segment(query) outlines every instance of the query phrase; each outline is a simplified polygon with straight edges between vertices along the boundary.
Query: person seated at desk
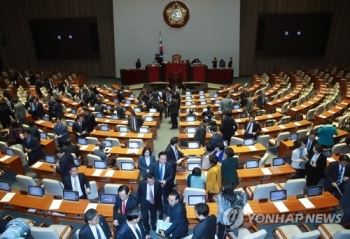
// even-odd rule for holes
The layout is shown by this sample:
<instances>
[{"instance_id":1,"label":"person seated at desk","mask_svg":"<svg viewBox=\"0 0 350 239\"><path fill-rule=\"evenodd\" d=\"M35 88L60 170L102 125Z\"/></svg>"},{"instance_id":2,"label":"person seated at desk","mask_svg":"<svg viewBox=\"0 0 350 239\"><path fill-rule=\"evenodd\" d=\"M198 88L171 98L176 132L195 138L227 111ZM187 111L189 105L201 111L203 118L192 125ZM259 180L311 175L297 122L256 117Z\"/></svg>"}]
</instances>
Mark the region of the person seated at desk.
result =
<instances>
[{"instance_id":1,"label":"person seated at desk","mask_svg":"<svg viewBox=\"0 0 350 239\"><path fill-rule=\"evenodd\" d=\"M80 137L84 137L88 136L86 121L85 123L83 115L78 115L78 116L77 120L73 123L72 130L74 134L75 134L77 139Z\"/></svg>"},{"instance_id":2,"label":"person seated at desk","mask_svg":"<svg viewBox=\"0 0 350 239\"><path fill-rule=\"evenodd\" d=\"M261 128L260 124L256 121L255 120L255 115L251 114L249 117L249 121L248 119L244 124L244 130L245 130L244 134L244 138L252 138L256 139L256 138L259 134L261 130Z\"/></svg>"},{"instance_id":3,"label":"person seated at desk","mask_svg":"<svg viewBox=\"0 0 350 239\"><path fill-rule=\"evenodd\" d=\"M214 115L213 110L212 112L212 107L209 105L208 104L206 108L207 110L208 111L203 111L202 113L202 117L208 117L209 114Z\"/></svg>"},{"instance_id":4,"label":"person seated at desk","mask_svg":"<svg viewBox=\"0 0 350 239\"><path fill-rule=\"evenodd\" d=\"M97 211L95 209L91 208L85 212L84 217L86 224L80 229L79 234L79 238L90 239L96 239L94 238L103 239L112 239L112 235L110 229L106 220L104 216L102 215L98 215Z\"/></svg>"},{"instance_id":5,"label":"person seated at desk","mask_svg":"<svg viewBox=\"0 0 350 239\"><path fill-rule=\"evenodd\" d=\"M135 111L131 110L133 111L130 111L131 114L128 119L128 126L131 132L138 133L140 129L141 126L143 125L144 121L141 117L137 117Z\"/></svg>"},{"instance_id":6,"label":"person seated at desk","mask_svg":"<svg viewBox=\"0 0 350 239\"><path fill-rule=\"evenodd\" d=\"M104 115L106 110L107 110L106 106L102 104L102 100L103 99L99 98L97 100L97 106L95 106L95 110L93 111L101 113L103 115Z\"/></svg>"},{"instance_id":7,"label":"person seated at desk","mask_svg":"<svg viewBox=\"0 0 350 239\"><path fill-rule=\"evenodd\" d=\"M218 142L215 149L212 154L217 156L218 157L218 161L221 163L223 161L224 157L224 151L225 147L223 143L222 142Z\"/></svg>"},{"instance_id":8,"label":"person seated at desk","mask_svg":"<svg viewBox=\"0 0 350 239\"><path fill-rule=\"evenodd\" d=\"M291 161L292 161L291 165L296 171L295 179L296 178L305 178L305 165L308 161L309 162L308 156L308 152L302 139L299 139L294 142L294 146L295 148L292 153Z\"/></svg>"},{"instance_id":9,"label":"person seated at desk","mask_svg":"<svg viewBox=\"0 0 350 239\"><path fill-rule=\"evenodd\" d=\"M187 117L194 117L195 121L197 116L194 112L194 109L190 109L186 116Z\"/></svg>"},{"instance_id":10,"label":"person seated at desk","mask_svg":"<svg viewBox=\"0 0 350 239\"><path fill-rule=\"evenodd\" d=\"M152 150L148 147L147 146L143 148L142 154L139 158L138 162L138 166L140 169L140 174L142 179L145 179L145 175L150 172L150 166L154 161L155 163L155 157L156 156L152 155Z\"/></svg>"},{"instance_id":11,"label":"person seated at desk","mask_svg":"<svg viewBox=\"0 0 350 239\"><path fill-rule=\"evenodd\" d=\"M94 149L93 154L99 157L101 157L99 158L103 161L107 161L109 156L111 155L110 153L108 154L105 153L105 149L106 147L105 143L100 143L97 149Z\"/></svg>"},{"instance_id":12,"label":"person seated at desk","mask_svg":"<svg viewBox=\"0 0 350 239\"><path fill-rule=\"evenodd\" d=\"M140 220L141 218L141 212L139 207L136 206L132 208L127 210L126 215L126 219L120 226L116 234L116 238L127 239L150 239L150 237L146 232Z\"/></svg>"},{"instance_id":13,"label":"person seated at desk","mask_svg":"<svg viewBox=\"0 0 350 239\"><path fill-rule=\"evenodd\" d=\"M65 190L70 190L77 191L79 194L79 198L82 199L87 199L87 194L91 193L89 181L87 179L84 173L78 173L78 166L74 164L73 163L70 167L69 174L71 175L68 175L62 178L62 182Z\"/></svg>"},{"instance_id":14,"label":"person seated at desk","mask_svg":"<svg viewBox=\"0 0 350 239\"><path fill-rule=\"evenodd\" d=\"M204 175L202 175L201 170L199 167L195 167L194 169L193 167L192 173L187 175L186 179L187 183L187 187L202 189L204 189L204 184L206 181L206 176Z\"/></svg>"},{"instance_id":15,"label":"person seated at desk","mask_svg":"<svg viewBox=\"0 0 350 239\"><path fill-rule=\"evenodd\" d=\"M212 136L209 141L209 143L215 147L217 147L218 143L221 143L223 146L223 137L222 135L218 133L218 127L216 126L210 126L210 132L212 135Z\"/></svg>"},{"instance_id":16,"label":"person seated at desk","mask_svg":"<svg viewBox=\"0 0 350 239\"><path fill-rule=\"evenodd\" d=\"M140 59L137 59L137 62L135 64L136 69L140 69L141 68L141 64Z\"/></svg>"}]
</instances>

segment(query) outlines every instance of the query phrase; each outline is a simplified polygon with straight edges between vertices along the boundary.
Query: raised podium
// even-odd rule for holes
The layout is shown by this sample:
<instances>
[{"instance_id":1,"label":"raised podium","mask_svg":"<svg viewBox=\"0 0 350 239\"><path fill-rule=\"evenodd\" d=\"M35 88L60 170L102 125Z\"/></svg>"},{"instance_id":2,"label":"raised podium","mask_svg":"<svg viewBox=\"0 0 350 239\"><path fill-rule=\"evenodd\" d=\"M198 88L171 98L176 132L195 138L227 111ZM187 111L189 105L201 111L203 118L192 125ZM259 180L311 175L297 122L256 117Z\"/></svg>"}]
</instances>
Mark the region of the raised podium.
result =
<instances>
[{"instance_id":1,"label":"raised podium","mask_svg":"<svg viewBox=\"0 0 350 239\"><path fill-rule=\"evenodd\" d=\"M189 81L190 77L189 78L190 68L190 64L188 63L164 63L163 66L164 67L163 72L163 80L169 82L170 82L170 77L172 77L175 75L172 73L177 73L181 72L181 82L184 82Z\"/></svg>"},{"instance_id":2,"label":"raised podium","mask_svg":"<svg viewBox=\"0 0 350 239\"><path fill-rule=\"evenodd\" d=\"M208 81L207 80L207 65L203 64L193 64L191 68L191 81L204 82Z\"/></svg>"},{"instance_id":3,"label":"raised podium","mask_svg":"<svg viewBox=\"0 0 350 239\"><path fill-rule=\"evenodd\" d=\"M146 82L157 82L162 81L161 72L162 68L161 65L157 64L147 64L145 68Z\"/></svg>"}]
</instances>

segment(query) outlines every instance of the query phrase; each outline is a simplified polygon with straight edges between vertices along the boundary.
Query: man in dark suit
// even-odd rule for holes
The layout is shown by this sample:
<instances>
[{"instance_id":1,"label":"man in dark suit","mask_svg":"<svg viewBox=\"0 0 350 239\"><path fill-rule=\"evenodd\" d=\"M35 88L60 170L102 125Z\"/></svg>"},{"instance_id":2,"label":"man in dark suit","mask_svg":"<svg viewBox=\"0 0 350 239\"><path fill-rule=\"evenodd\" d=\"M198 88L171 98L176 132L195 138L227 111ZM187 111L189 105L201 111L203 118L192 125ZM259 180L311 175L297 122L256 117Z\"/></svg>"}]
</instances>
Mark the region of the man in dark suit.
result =
<instances>
[{"instance_id":1,"label":"man in dark suit","mask_svg":"<svg viewBox=\"0 0 350 239\"><path fill-rule=\"evenodd\" d=\"M12 98L11 93L4 87L2 88L3 96L5 97L9 100L13 99Z\"/></svg>"},{"instance_id":2,"label":"man in dark suit","mask_svg":"<svg viewBox=\"0 0 350 239\"><path fill-rule=\"evenodd\" d=\"M121 225L119 229L116 234L115 238L122 239L150 239L150 236L147 234L140 221L141 215L140 209L136 206L135 207L128 209L126 215L126 219Z\"/></svg>"},{"instance_id":3,"label":"man in dark suit","mask_svg":"<svg viewBox=\"0 0 350 239\"><path fill-rule=\"evenodd\" d=\"M88 134L89 134L95 129L96 125L96 121L94 116L89 110L86 106L83 107L84 115L84 121L86 124L87 135Z\"/></svg>"},{"instance_id":4,"label":"man in dark suit","mask_svg":"<svg viewBox=\"0 0 350 239\"><path fill-rule=\"evenodd\" d=\"M79 194L79 198L81 199L85 199L87 198L87 194L91 193L89 181L87 179L84 173L78 173L78 166L74 164L70 165L69 175L66 176L62 178L62 182L65 190L70 190L77 191ZM86 191L85 189L86 186Z\"/></svg>"},{"instance_id":5,"label":"man in dark suit","mask_svg":"<svg viewBox=\"0 0 350 239\"><path fill-rule=\"evenodd\" d=\"M309 136L306 136L302 138L303 141L306 146L306 147L308 151L308 158L311 159L314 153L313 150L314 146L319 142L315 139L316 135L316 131L315 130L311 130L309 134Z\"/></svg>"},{"instance_id":6,"label":"man in dark suit","mask_svg":"<svg viewBox=\"0 0 350 239\"><path fill-rule=\"evenodd\" d=\"M86 102L88 101L88 94L87 89L83 88L82 88L80 93L79 95L80 101L85 103L87 106Z\"/></svg>"},{"instance_id":7,"label":"man in dark suit","mask_svg":"<svg viewBox=\"0 0 350 239\"><path fill-rule=\"evenodd\" d=\"M56 100L54 98L52 94L48 94L49 99L47 104L48 108L49 120L51 121L53 117L55 117L54 109L55 103L56 105Z\"/></svg>"},{"instance_id":8,"label":"man in dark suit","mask_svg":"<svg viewBox=\"0 0 350 239\"><path fill-rule=\"evenodd\" d=\"M61 174L61 178L63 181L63 178L70 175L70 167L75 164L74 161L73 156L69 153L64 152L63 149L58 149L56 153L56 154L60 161L59 160L59 165L55 165L54 167L57 173Z\"/></svg>"},{"instance_id":9,"label":"man in dark suit","mask_svg":"<svg viewBox=\"0 0 350 239\"><path fill-rule=\"evenodd\" d=\"M141 64L140 59L137 59L137 62L135 63L136 69L140 69L141 68Z\"/></svg>"},{"instance_id":10,"label":"man in dark suit","mask_svg":"<svg viewBox=\"0 0 350 239\"><path fill-rule=\"evenodd\" d=\"M77 120L73 123L72 130L73 132L76 136L76 138L83 137L84 137L88 136L87 127L87 125L83 119L84 119L83 115L79 115Z\"/></svg>"},{"instance_id":11,"label":"man in dark suit","mask_svg":"<svg viewBox=\"0 0 350 239\"><path fill-rule=\"evenodd\" d=\"M350 169L349 162L350 164L350 159L348 155L342 155L339 157L339 161L330 162L325 171L324 189L335 195L336 198L340 199L342 195L339 192L343 193L343 186L345 182L349 179L350 173Z\"/></svg>"},{"instance_id":12,"label":"man in dark suit","mask_svg":"<svg viewBox=\"0 0 350 239\"><path fill-rule=\"evenodd\" d=\"M125 112L124 108L120 105L119 100L116 104L115 111L119 119L124 119L125 117Z\"/></svg>"},{"instance_id":13,"label":"man in dark suit","mask_svg":"<svg viewBox=\"0 0 350 239\"><path fill-rule=\"evenodd\" d=\"M171 99L171 92L169 87L167 87L163 93L162 96L163 103L164 109L165 118L168 118L166 117L170 116L168 108L169 103Z\"/></svg>"},{"instance_id":14,"label":"man in dark suit","mask_svg":"<svg viewBox=\"0 0 350 239\"><path fill-rule=\"evenodd\" d=\"M177 137L172 137L170 141L170 143L165 150L167 158L167 162L173 163L172 164L174 168L174 172L176 172L177 165L182 163L181 162L183 161L183 158L187 156L188 155L185 155L180 151L178 149L179 138ZM182 160L179 159L181 159L182 157Z\"/></svg>"},{"instance_id":15,"label":"man in dark suit","mask_svg":"<svg viewBox=\"0 0 350 239\"><path fill-rule=\"evenodd\" d=\"M163 215L164 211L166 212L169 205L167 198L172 189L174 185L175 172L172 163L168 162L167 161L167 157L166 152L162 151L158 155L159 160L155 162L150 165L150 173L161 183L162 189L163 207L161 208L165 211L160 210L159 215L159 219L163 219Z\"/></svg>"},{"instance_id":16,"label":"man in dark suit","mask_svg":"<svg viewBox=\"0 0 350 239\"><path fill-rule=\"evenodd\" d=\"M147 173L143 181L140 182L138 189L137 195L138 203L141 207L142 221L147 234L149 234L150 229L149 220L149 211L151 216L151 224L152 230L156 231L156 213L159 208L162 207L161 194L162 194L161 183L155 179L153 175L149 173Z\"/></svg>"},{"instance_id":17,"label":"man in dark suit","mask_svg":"<svg viewBox=\"0 0 350 239\"><path fill-rule=\"evenodd\" d=\"M228 68L232 68L232 65L233 61L232 63L233 58L231 57L230 56L228 64Z\"/></svg>"},{"instance_id":18,"label":"man in dark suit","mask_svg":"<svg viewBox=\"0 0 350 239\"><path fill-rule=\"evenodd\" d=\"M343 189L344 187L344 193L341 199L340 200L340 204L342 208L343 212L343 216L340 223L341 225L345 226L345 224L350 223L350 180L347 180L344 184Z\"/></svg>"},{"instance_id":19,"label":"man in dark suit","mask_svg":"<svg viewBox=\"0 0 350 239\"><path fill-rule=\"evenodd\" d=\"M69 134L68 127L62 123L60 119L58 118L56 118L56 124L54 126L53 130L55 139L57 140L59 147L63 147L63 143L67 141L69 138Z\"/></svg>"},{"instance_id":20,"label":"man in dark suit","mask_svg":"<svg viewBox=\"0 0 350 239\"><path fill-rule=\"evenodd\" d=\"M34 98L33 98L32 102L30 102L29 106L30 106L29 110L31 115L32 115L33 119L36 120L41 119L45 114L43 106L41 102L39 102L37 97L36 97Z\"/></svg>"},{"instance_id":21,"label":"man in dark suit","mask_svg":"<svg viewBox=\"0 0 350 239\"><path fill-rule=\"evenodd\" d=\"M259 123L256 120L255 122L255 117L254 115L250 115L248 120L244 123L244 130L245 130L244 134L244 138L252 138L256 139L256 138L259 134L261 132L261 128Z\"/></svg>"},{"instance_id":22,"label":"man in dark suit","mask_svg":"<svg viewBox=\"0 0 350 239\"><path fill-rule=\"evenodd\" d=\"M167 230L163 231L159 234L163 237L178 239L182 238L186 236L188 232L188 221L186 213L186 209L183 203L178 199L180 199L180 195L177 191L173 190L175 191L171 191L168 197L169 204L170 206L168 210L167 217L165 220L167 222L171 222L172 224Z\"/></svg>"},{"instance_id":23,"label":"man in dark suit","mask_svg":"<svg viewBox=\"0 0 350 239\"><path fill-rule=\"evenodd\" d=\"M94 91L92 91L89 87L87 90L88 93L87 94L88 96L85 102L87 106L88 104L89 102L90 104L90 106L94 106L94 104L96 101L96 95Z\"/></svg>"},{"instance_id":24,"label":"man in dark suit","mask_svg":"<svg viewBox=\"0 0 350 239\"><path fill-rule=\"evenodd\" d=\"M56 119L60 119L61 120L64 115L63 108L62 104L60 99L56 99L56 102L54 104L52 109L54 114L56 118Z\"/></svg>"},{"instance_id":25,"label":"man in dark suit","mask_svg":"<svg viewBox=\"0 0 350 239\"><path fill-rule=\"evenodd\" d=\"M179 101L174 95L169 103L168 108L168 110L171 118L171 122L172 126L170 129L177 129L178 127L178 123L177 119L179 108Z\"/></svg>"},{"instance_id":26,"label":"man in dark suit","mask_svg":"<svg viewBox=\"0 0 350 239\"><path fill-rule=\"evenodd\" d=\"M219 134L218 131L218 127L216 126L210 126L210 132L212 135L212 136L209 141L210 144L214 146L215 149L218 143L222 143L223 145L223 135Z\"/></svg>"},{"instance_id":27,"label":"man in dark suit","mask_svg":"<svg viewBox=\"0 0 350 239\"><path fill-rule=\"evenodd\" d=\"M112 154L106 154L105 151L106 146L105 143L101 142L98 147L98 149L94 149L93 154L97 156L99 156L102 161L106 161L106 162L108 161L108 157Z\"/></svg>"},{"instance_id":28,"label":"man in dark suit","mask_svg":"<svg viewBox=\"0 0 350 239\"><path fill-rule=\"evenodd\" d=\"M106 110L107 110L106 106L103 104L102 103L102 99L100 98L98 98L97 102L97 106L95 106L95 110L93 111L101 113L103 115L104 115Z\"/></svg>"},{"instance_id":29,"label":"man in dark suit","mask_svg":"<svg viewBox=\"0 0 350 239\"><path fill-rule=\"evenodd\" d=\"M128 126L131 132L133 132L138 133L140 128L143 124L144 120L140 117L137 117L134 111L131 111L131 114L129 118L128 119Z\"/></svg>"},{"instance_id":30,"label":"man in dark suit","mask_svg":"<svg viewBox=\"0 0 350 239\"><path fill-rule=\"evenodd\" d=\"M257 98L257 102L256 103L259 108L262 109L265 107L266 103L266 97L264 92L262 91L260 91Z\"/></svg>"},{"instance_id":31,"label":"man in dark suit","mask_svg":"<svg viewBox=\"0 0 350 239\"><path fill-rule=\"evenodd\" d=\"M229 145L230 145L231 137L235 135L236 130L238 129L238 125L237 124L232 116L232 111L225 111L227 112L223 112L223 118L221 123L220 130L223 136L223 140L228 142L226 143Z\"/></svg>"},{"instance_id":32,"label":"man in dark suit","mask_svg":"<svg viewBox=\"0 0 350 239\"><path fill-rule=\"evenodd\" d=\"M197 204L196 204L194 208L195 208L196 216L199 221L199 223L194 227L193 232L192 239L204 239L202 238L209 239L214 239L215 237L216 230L213 230L213 228L216 228L217 219L215 215L212 215L208 216L209 214L209 208L207 204L203 203L199 203Z\"/></svg>"},{"instance_id":33,"label":"man in dark suit","mask_svg":"<svg viewBox=\"0 0 350 239\"><path fill-rule=\"evenodd\" d=\"M95 209L89 208L84 215L84 218L86 223L81 229L79 232L79 238L89 239L102 238L111 239L112 235L109 227L107 222L103 215L98 215L97 211Z\"/></svg>"},{"instance_id":34,"label":"man in dark suit","mask_svg":"<svg viewBox=\"0 0 350 239\"><path fill-rule=\"evenodd\" d=\"M8 108L11 116L14 120L15 116L14 111L14 104L6 97L3 98L4 102L4 106Z\"/></svg>"},{"instance_id":35,"label":"man in dark suit","mask_svg":"<svg viewBox=\"0 0 350 239\"><path fill-rule=\"evenodd\" d=\"M31 137L32 136L38 140L40 143L40 133L38 128L37 127L36 125L35 127L34 121L31 121L27 124L29 124L28 131L29 129L31 133Z\"/></svg>"},{"instance_id":36,"label":"man in dark suit","mask_svg":"<svg viewBox=\"0 0 350 239\"><path fill-rule=\"evenodd\" d=\"M50 77L49 78L46 82L45 86L47 90L47 93L48 91L51 95L54 87L54 84L53 79L54 78Z\"/></svg>"},{"instance_id":37,"label":"man in dark suit","mask_svg":"<svg viewBox=\"0 0 350 239\"><path fill-rule=\"evenodd\" d=\"M37 162L40 158L41 160L43 155L41 148L41 146L39 142L36 138L31 135L31 132L28 128L24 133L23 147L24 151L28 154L28 165L30 166Z\"/></svg>"},{"instance_id":38,"label":"man in dark suit","mask_svg":"<svg viewBox=\"0 0 350 239\"><path fill-rule=\"evenodd\" d=\"M113 224L116 228L116 230L119 230L119 227L125 222L126 218L126 214L128 210L134 207L137 207L138 205L137 199L131 195L129 195L130 190L129 189L127 185L121 185L118 189L118 196L117 196L115 204L113 208Z\"/></svg>"},{"instance_id":39,"label":"man in dark suit","mask_svg":"<svg viewBox=\"0 0 350 239\"><path fill-rule=\"evenodd\" d=\"M63 148L62 148L64 152L69 154L74 153L77 158L79 153L79 149L78 145L74 144L72 144L70 139L67 139L64 143L64 144Z\"/></svg>"},{"instance_id":40,"label":"man in dark suit","mask_svg":"<svg viewBox=\"0 0 350 239\"><path fill-rule=\"evenodd\" d=\"M310 158L310 161L305 166L307 178L306 181L306 185L309 186L313 186L317 185L322 178L324 178L324 175L327 164L327 160L326 156L322 153L323 149L323 148L320 144L316 144L313 148L314 154L312 158Z\"/></svg>"}]
</instances>

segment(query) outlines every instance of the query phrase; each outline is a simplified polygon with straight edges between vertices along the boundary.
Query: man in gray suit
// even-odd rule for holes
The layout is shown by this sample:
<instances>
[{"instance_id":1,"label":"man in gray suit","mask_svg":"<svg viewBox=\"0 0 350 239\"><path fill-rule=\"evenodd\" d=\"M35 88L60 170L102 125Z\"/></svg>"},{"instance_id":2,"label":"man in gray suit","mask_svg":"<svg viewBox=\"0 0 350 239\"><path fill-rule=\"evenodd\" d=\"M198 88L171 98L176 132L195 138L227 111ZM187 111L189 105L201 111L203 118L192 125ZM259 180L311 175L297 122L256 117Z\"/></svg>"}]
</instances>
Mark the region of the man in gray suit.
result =
<instances>
[{"instance_id":1,"label":"man in gray suit","mask_svg":"<svg viewBox=\"0 0 350 239\"><path fill-rule=\"evenodd\" d=\"M254 105L253 100L251 96L250 95L247 99L246 108L245 106L245 111L249 114L251 114L252 113L254 109Z\"/></svg>"},{"instance_id":2,"label":"man in gray suit","mask_svg":"<svg viewBox=\"0 0 350 239\"><path fill-rule=\"evenodd\" d=\"M58 117L56 120L56 124L54 126L53 130L55 139L57 140L59 147L63 148L63 143L67 141L69 138L69 133L68 128L65 124L64 125Z\"/></svg>"},{"instance_id":3,"label":"man in gray suit","mask_svg":"<svg viewBox=\"0 0 350 239\"><path fill-rule=\"evenodd\" d=\"M100 143L97 150L96 148L93 152L93 154L100 157L102 161L107 161L109 156L112 154L106 154L105 151L105 145L104 143Z\"/></svg>"},{"instance_id":4,"label":"man in gray suit","mask_svg":"<svg viewBox=\"0 0 350 239\"><path fill-rule=\"evenodd\" d=\"M18 101L15 97L13 100L14 106L14 112L15 116L19 123L21 125L25 124L25 119L26 113L25 106L22 102Z\"/></svg>"},{"instance_id":5,"label":"man in gray suit","mask_svg":"<svg viewBox=\"0 0 350 239\"><path fill-rule=\"evenodd\" d=\"M231 99L229 94L225 97L227 98L222 99L221 104L221 109L222 113L224 111L232 111L233 109L233 104L232 99Z\"/></svg>"}]
</instances>

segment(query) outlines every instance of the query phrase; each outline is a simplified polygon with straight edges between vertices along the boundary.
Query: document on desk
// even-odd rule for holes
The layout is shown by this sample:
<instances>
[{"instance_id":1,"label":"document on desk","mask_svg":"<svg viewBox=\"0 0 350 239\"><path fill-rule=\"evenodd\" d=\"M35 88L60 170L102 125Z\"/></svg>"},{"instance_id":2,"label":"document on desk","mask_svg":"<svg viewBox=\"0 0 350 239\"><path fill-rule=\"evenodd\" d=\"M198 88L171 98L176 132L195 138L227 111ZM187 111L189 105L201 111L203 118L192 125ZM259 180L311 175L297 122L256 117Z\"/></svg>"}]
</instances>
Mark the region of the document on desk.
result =
<instances>
[{"instance_id":1,"label":"document on desk","mask_svg":"<svg viewBox=\"0 0 350 239\"><path fill-rule=\"evenodd\" d=\"M273 115L265 115L269 118L273 118Z\"/></svg>"},{"instance_id":2,"label":"document on desk","mask_svg":"<svg viewBox=\"0 0 350 239\"><path fill-rule=\"evenodd\" d=\"M127 121L122 121L121 124L127 124Z\"/></svg>"},{"instance_id":3,"label":"document on desk","mask_svg":"<svg viewBox=\"0 0 350 239\"><path fill-rule=\"evenodd\" d=\"M266 128L262 128L263 133L264 132L268 132L269 130Z\"/></svg>"},{"instance_id":4,"label":"document on desk","mask_svg":"<svg viewBox=\"0 0 350 239\"><path fill-rule=\"evenodd\" d=\"M38 120L36 123L40 124L44 122L43 120Z\"/></svg>"},{"instance_id":5,"label":"document on desk","mask_svg":"<svg viewBox=\"0 0 350 239\"><path fill-rule=\"evenodd\" d=\"M87 149L89 145L84 145L80 147L79 150L86 150Z\"/></svg>"},{"instance_id":6,"label":"document on desk","mask_svg":"<svg viewBox=\"0 0 350 239\"><path fill-rule=\"evenodd\" d=\"M298 122L294 122L294 125L298 126L302 125Z\"/></svg>"},{"instance_id":7,"label":"document on desk","mask_svg":"<svg viewBox=\"0 0 350 239\"><path fill-rule=\"evenodd\" d=\"M278 127L282 129L283 129L287 128L283 125L279 125Z\"/></svg>"},{"instance_id":8,"label":"document on desk","mask_svg":"<svg viewBox=\"0 0 350 239\"><path fill-rule=\"evenodd\" d=\"M241 109L237 109L238 112L242 112L242 110Z\"/></svg>"},{"instance_id":9,"label":"document on desk","mask_svg":"<svg viewBox=\"0 0 350 239\"><path fill-rule=\"evenodd\" d=\"M120 133L120 136L124 137L125 135L126 137L126 133Z\"/></svg>"},{"instance_id":10,"label":"document on desk","mask_svg":"<svg viewBox=\"0 0 350 239\"><path fill-rule=\"evenodd\" d=\"M137 154L139 150L140 149L128 149L127 152L127 154Z\"/></svg>"},{"instance_id":11,"label":"document on desk","mask_svg":"<svg viewBox=\"0 0 350 239\"><path fill-rule=\"evenodd\" d=\"M337 106L334 108L340 109L341 111L342 107Z\"/></svg>"},{"instance_id":12,"label":"document on desk","mask_svg":"<svg viewBox=\"0 0 350 239\"><path fill-rule=\"evenodd\" d=\"M16 193L12 192L8 193L6 193L6 194L0 201L3 202L9 202L13 197Z\"/></svg>"},{"instance_id":13,"label":"document on desk","mask_svg":"<svg viewBox=\"0 0 350 239\"><path fill-rule=\"evenodd\" d=\"M49 210L57 210L59 209L61 204L63 200L59 199L54 199L51 204Z\"/></svg>"},{"instance_id":14,"label":"document on desk","mask_svg":"<svg viewBox=\"0 0 350 239\"><path fill-rule=\"evenodd\" d=\"M329 110L328 113L334 114L336 112Z\"/></svg>"},{"instance_id":15,"label":"document on desk","mask_svg":"<svg viewBox=\"0 0 350 239\"><path fill-rule=\"evenodd\" d=\"M42 162L37 162L30 167L34 168L38 168L44 163Z\"/></svg>"},{"instance_id":16,"label":"document on desk","mask_svg":"<svg viewBox=\"0 0 350 239\"><path fill-rule=\"evenodd\" d=\"M279 212L283 213L281 212L288 212L289 210L282 201L278 201L280 202L275 202L273 203L275 206L279 211Z\"/></svg>"},{"instance_id":17,"label":"document on desk","mask_svg":"<svg viewBox=\"0 0 350 239\"><path fill-rule=\"evenodd\" d=\"M107 119L103 122L107 123L110 122L110 121L111 120Z\"/></svg>"},{"instance_id":18,"label":"document on desk","mask_svg":"<svg viewBox=\"0 0 350 239\"><path fill-rule=\"evenodd\" d=\"M66 115L69 117L73 117L74 115L75 114L70 114L72 113Z\"/></svg>"},{"instance_id":19,"label":"document on desk","mask_svg":"<svg viewBox=\"0 0 350 239\"><path fill-rule=\"evenodd\" d=\"M153 113L148 113L148 116L153 116Z\"/></svg>"},{"instance_id":20,"label":"document on desk","mask_svg":"<svg viewBox=\"0 0 350 239\"><path fill-rule=\"evenodd\" d=\"M262 173L265 175L272 175L272 172L268 169L270 168L261 168Z\"/></svg>"},{"instance_id":21,"label":"document on desk","mask_svg":"<svg viewBox=\"0 0 350 239\"><path fill-rule=\"evenodd\" d=\"M326 116L324 115L317 115L321 118L326 118Z\"/></svg>"},{"instance_id":22,"label":"document on desk","mask_svg":"<svg viewBox=\"0 0 350 239\"><path fill-rule=\"evenodd\" d=\"M187 122L187 124L193 125L197 123L195 122Z\"/></svg>"},{"instance_id":23,"label":"document on desk","mask_svg":"<svg viewBox=\"0 0 350 239\"><path fill-rule=\"evenodd\" d=\"M139 132L137 137L140 138L144 137L144 134L140 133Z\"/></svg>"},{"instance_id":24,"label":"document on desk","mask_svg":"<svg viewBox=\"0 0 350 239\"><path fill-rule=\"evenodd\" d=\"M84 214L87 210L92 209L96 209L98 205L98 203L89 203L86 208L84 212Z\"/></svg>"},{"instance_id":25,"label":"document on desk","mask_svg":"<svg viewBox=\"0 0 350 239\"><path fill-rule=\"evenodd\" d=\"M4 155L4 156L0 158L1 163L2 162L5 161L10 158L12 157L8 155Z\"/></svg>"},{"instance_id":26,"label":"document on desk","mask_svg":"<svg viewBox=\"0 0 350 239\"><path fill-rule=\"evenodd\" d=\"M114 174L115 170L107 170L105 174L106 177L112 177Z\"/></svg>"},{"instance_id":27,"label":"document on desk","mask_svg":"<svg viewBox=\"0 0 350 239\"><path fill-rule=\"evenodd\" d=\"M194 138L194 134L188 134L186 135L190 138Z\"/></svg>"},{"instance_id":28,"label":"document on desk","mask_svg":"<svg viewBox=\"0 0 350 239\"><path fill-rule=\"evenodd\" d=\"M91 175L96 176L100 176L102 174L103 170L104 169L95 169L94 173Z\"/></svg>"},{"instance_id":29,"label":"document on desk","mask_svg":"<svg viewBox=\"0 0 350 239\"><path fill-rule=\"evenodd\" d=\"M306 209L312 208L316 208L315 207L312 203L308 198L300 198L299 200L303 205Z\"/></svg>"},{"instance_id":30,"label":"document on desk","mask_svg":"<svg viewBox=\"0 0 350 239\"><path fill-rule=\"evenodd\" d=\"M249 214L253 214L254 213L250 205L248 204L250 203L246 203L243 209L243 214L246 214L244 215Z\"/></svg>"},{"instance_id":31,"label":"document on desk","mask_svg":"<svg viewBox=\"0 0 350 239\"><path fill-rule=\"evenodd\" d=\"M334 162L336 160L331 157L328 157L327 160L329 162Z\"/></svg>"},{"instance_id":32,"label":"document on desk","mask_svg":"<svg viewBox=\"0 0 350 239\"><path fill-rule=\"evenodd\" d=\"M248 146L251 152L252 151L256 151L258 149L254 146L256 145L252 145Z\"/></svg>"}]
</instances>

